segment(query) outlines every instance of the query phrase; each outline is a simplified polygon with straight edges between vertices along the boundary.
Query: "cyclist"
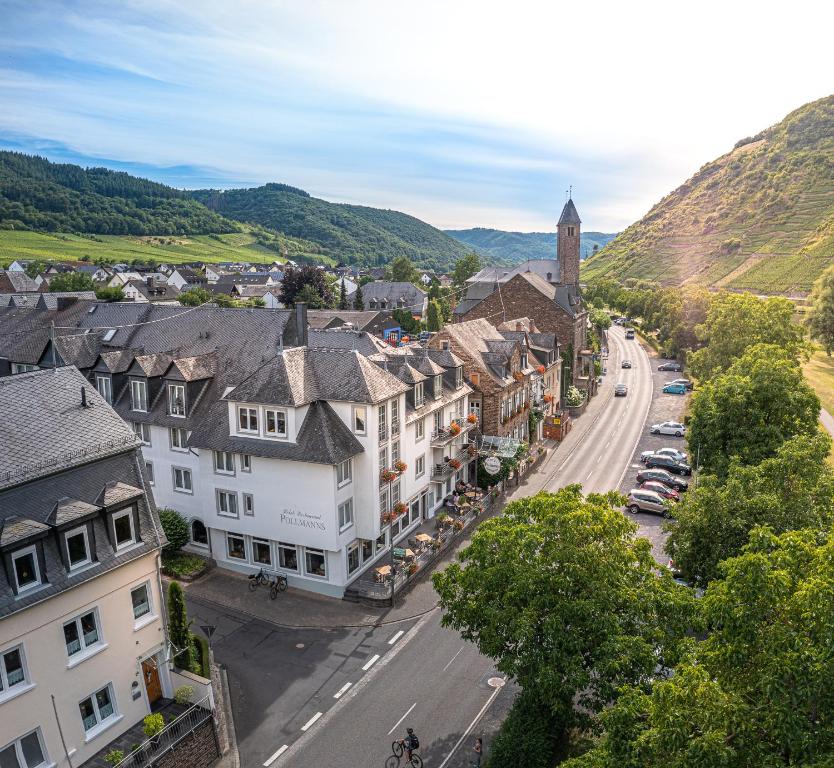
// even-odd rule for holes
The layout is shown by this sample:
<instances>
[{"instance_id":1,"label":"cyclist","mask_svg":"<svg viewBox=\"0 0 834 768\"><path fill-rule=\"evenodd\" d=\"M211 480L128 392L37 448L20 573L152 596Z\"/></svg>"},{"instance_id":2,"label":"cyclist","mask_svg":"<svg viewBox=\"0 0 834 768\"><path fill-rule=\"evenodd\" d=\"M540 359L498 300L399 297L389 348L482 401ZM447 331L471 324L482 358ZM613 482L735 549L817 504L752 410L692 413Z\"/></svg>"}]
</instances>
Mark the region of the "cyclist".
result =
<instances>
[{"instance_id":1,"label":"cyclist","mask_svg":"<svg viewBox=\"0 0 834 768\"><path fill-rule=\"evenodd\" d=\"M412 750L419 749L419 740L412 728L408 727L407 730L407 736L402 742L406 752L407 761L411 761L412 757Z\"/></svg>"}]
</instances>

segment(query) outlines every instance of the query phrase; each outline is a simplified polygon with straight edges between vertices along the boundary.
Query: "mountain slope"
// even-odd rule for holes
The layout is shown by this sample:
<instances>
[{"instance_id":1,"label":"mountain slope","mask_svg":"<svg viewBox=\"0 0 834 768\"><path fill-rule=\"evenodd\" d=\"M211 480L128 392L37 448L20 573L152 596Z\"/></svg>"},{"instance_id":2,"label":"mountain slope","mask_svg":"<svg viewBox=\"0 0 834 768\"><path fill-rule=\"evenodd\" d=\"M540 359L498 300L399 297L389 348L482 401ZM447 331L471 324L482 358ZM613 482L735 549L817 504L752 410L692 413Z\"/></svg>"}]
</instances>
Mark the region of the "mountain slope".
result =
<instances>
[{"instance_id":1,"label":"mountain slope","mask_svg":"<svg viewBox=\"0 0 834 768\"><path fill-rule=\"evenodd\" d=\"M690 283L770 293L801 294L809 290L814 280L834 259L834 95L798 108L778 124L737 143L733 150L701 168L695 175L653 207L641 220L630 226L597 255L583 264L582 277L586 280L602 277L648 279L671 285Z\"/></svg>"},{"instance_id":2,"label":"mountain slope","mask_svg":"<svg viewBox=\"0 0 834 768\"><path fill-rule=\"evenodd\" d=\"M282 184L268 184L257 188L224 190L196 190L191 193L194 199L226 217L257 224L320 244L325 254L340 261L369 265L382 265L399 255L405 255L423 267L445 270L450 268L456 259L472 250L439 230L418 219L396 211L333 203L313 197L304 191Z\"/></svg>"},{"instance_id":3,"label":"mountain slope","mask_svg":"<svg viewBox=\"0 0 834 768\"><path fill-rule=\"evenodd\" d=\"M510 232L487 228L474 228L461 230L444 230L447 234L467 245L485 257L512 264L528 260L553 258L556 253L556 233L524 232ZM580 252L583 258L593 253L594 246L600 249L616 235L597 232L582 232L580 238Z\"/></svg>"}]
</instances>

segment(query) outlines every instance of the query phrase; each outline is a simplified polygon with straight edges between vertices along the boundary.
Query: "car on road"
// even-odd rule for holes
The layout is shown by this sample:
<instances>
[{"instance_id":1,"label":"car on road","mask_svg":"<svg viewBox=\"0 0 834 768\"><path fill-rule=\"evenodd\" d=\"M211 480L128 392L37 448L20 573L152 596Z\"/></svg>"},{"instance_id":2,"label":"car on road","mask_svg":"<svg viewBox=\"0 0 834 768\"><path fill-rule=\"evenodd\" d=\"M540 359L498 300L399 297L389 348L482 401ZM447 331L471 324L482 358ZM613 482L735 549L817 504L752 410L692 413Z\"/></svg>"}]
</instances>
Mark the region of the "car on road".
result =
<instances>
[{"instance_id":1,"label":"car on road","mask_svg":"<svg viewBox=\"0 0 834 768\"><path fill-rule=\"evenodd\" d=\"M664 517L670 517L669 513L668 502L658 494L652 491L638 488L631 490L628 495L627 506L628 511L634 514L641 512L646 512L660 514Z\"/></svg>"},{"instance_id":2,"label":"car on road","mask_svg":"<svg viewBox=\"0 0 834 768\"><path fill-rule=\"evenodd\" d=\"M658 368L659 371L667 371L680 372L684 369L681 364L675 361L669 361L661 364Z\"/></svg>"},{"instance_id":3,"label":"car on road","mask_svg":"<svg viewBox=\"0 0 834 768\"><path fill-rule=\"evenodd\" d=\"M641 453L640 460L641 462L645 463L647 457L655 454L671 456L671 457L680 462L688 463L688 455L684 452L672 447L664 447L657 450L648 450Z\"/></svg>"},{"instance_id":4,"label":"car on road","mask_svg":"<svg viewBox=\"0 0 834 768\"><path fill-rule=\"evenodd\" d=\"M681 437L686 433L686 429L684 425L678 422L670 421L660 423L650 426L650 433L653 434L672 435L677 437Z\"/></svg>"},{"instance_id":5,"label":"car on road","mask_svg":"<svg viewBox=\"0 0 834 768\"><path fill-rule=\"evenodd\" d=\"M673 382L668 384L664 386L662 392L668 394L685 395L687 391L685 385Z\"/></svg>"},{"instance_id":6,"label":"car on road","mask_svg":"<svg viewBox=\"0 0 834 768\"><path fill-rule=\"evenodd\" d=\"M691 475L691 468L688 463L680 462L669 456L660 454L654 454L647 457L645 463L646 467L652 469L658 468L663 469L678 475Z\"/></svg>"},{"instance_id":7,"label":"car on road","mask_svg":"<svg viewBox=\"0 0 834 768\"><path fill-rule=\"evenodd\" d=\"M634 339L635 337L635 331L632 329L627 329L625 334L625 338L628 339Z\"/></svg>"},{"instance_id":8,"label":"car on road","mask_svg":"<svg viewBox=\"0 0 834 768\"><path fill-rule=\"evenodd\" d=\"M694 386L692 381L688 379L684 378L678 378L669 383L672 384L680 384L684 386L689 391L693 390Z\"/></svg>"},{"instance_id":9,"label":"car on road","mask_svg":"<svg viewBox=\"0 0 834 768\"><path fill-rule=\"evenodd\" d=\"M647 481L639 484L639 488L643 490L649 490L655 492L663 498L670 501L679 501L680 497L680 492L658 481Z\"/></svg>"},{"instance_id":10,"label":"car on road","mask_svg":"<svg viewBox=\"0 0 834 768\"><path fill-rule=\"evenodd\" d=\"M628 389L626 384L619 383L614 386L614 397L623 396L627 396Z\"/></svg>"},{"instance_id":11,"label":"car on road","mask_svg":"<svg viewBox=\"0 0 834 768\"><path fill-rule=\"evenodd\" d=\"M632 368L632 363L629 359L624 359L621 364L621 368L625 369L629 369Z\"/></svg>"},{"instance_id":12,"label":"car on road","mask_svg":"<svg viewBox=\"0 0 834 768\"><path fill-rule=\"evenodd\" d=\"M638 472L637 477L638 484L649 481L658 481L678 491L684 491L688 490L688 482L685 480L662 469L643 469Z\"/></svg>"}]
</instances>

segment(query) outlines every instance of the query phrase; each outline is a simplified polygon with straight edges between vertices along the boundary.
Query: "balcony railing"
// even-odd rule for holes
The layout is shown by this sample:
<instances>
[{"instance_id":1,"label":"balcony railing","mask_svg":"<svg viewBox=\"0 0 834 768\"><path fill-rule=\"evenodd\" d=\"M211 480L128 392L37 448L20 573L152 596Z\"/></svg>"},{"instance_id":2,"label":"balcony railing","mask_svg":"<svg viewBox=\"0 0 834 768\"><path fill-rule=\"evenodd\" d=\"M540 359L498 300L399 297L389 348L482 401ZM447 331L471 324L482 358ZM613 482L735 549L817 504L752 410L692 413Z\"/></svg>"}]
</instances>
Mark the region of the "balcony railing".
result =
<instances>
[{"instance_id":1,"label":"balcony railing","mask_svg":"<svg viewBox=\"0 0 834 768\"><path fill-rule=\"evenodd\" d=\"M437 431L433 432L431 439L431 445L434 447L442 446L450 442L455 438L465 434L473 428L477 423L470 423L467 418L455 418L448 427L444 427ZM459 428L455 431L454 425Z\"/></svg>"},{"instance_id":2,"label":"balcony railing","mask_svg":"<svg viewBox=\"0 0 834 768\"><path fill-rule=\"evenodd\" d=\"M442 482L462 467L474 457L470 455L469 446L465 446L454 455L446 461L434 465L432 469L431 478L432 481Z\"/></svg>"}]
</instances>

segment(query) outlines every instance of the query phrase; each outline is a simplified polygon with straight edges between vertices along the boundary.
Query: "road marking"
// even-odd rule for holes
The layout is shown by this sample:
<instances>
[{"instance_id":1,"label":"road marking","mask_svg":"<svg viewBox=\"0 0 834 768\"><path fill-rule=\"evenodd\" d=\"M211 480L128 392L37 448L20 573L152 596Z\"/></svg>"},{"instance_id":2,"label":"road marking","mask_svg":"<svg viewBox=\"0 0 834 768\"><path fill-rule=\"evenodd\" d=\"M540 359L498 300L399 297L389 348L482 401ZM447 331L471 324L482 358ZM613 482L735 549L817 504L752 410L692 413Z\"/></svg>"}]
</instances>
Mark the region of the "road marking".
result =
<instances>
[{"instance_id":1,"label":"road marking","mask_svg":"<svg viewBox=\"0 0 834 768\"><path fill-rule=\"evenodd\" d=\"M269 768L274 761L286 751L289 747L286 744L281 747L271 756L263 763L264 768Z\"/></svg>"},{"instance_id":2,"label":"road marking","mask_svg":"<svg viewBox=\"0 0 834 768\"><path fill-rule=\"evenodd\" d=\"M603 456L602 453L598 458L596 463L599 464Z\"/></svg>"},{"instance_id":3,"label":"road marking","mask_svg":"<svg viewBox=\"0 0 834 768\"><path fill-rule=\"evenodd\" d=\"M400 629L388 642L389 645L393 645L404 633L404 631Z\"/></svg>"},{"instance_id":4,"label":"road marking","mask_svg":"<svg viewBox=\"0 0 834 768\"><path fill-rule=\"evenodd\" d=\"M404 714L395 724L389 731L387 735L390 736L395 730L415 707L416 705L416 701Z\"/></svg>"},{"instance_id":5,"label":"road marking","mask_svg":"<svg viewBox=\"0 0 834 768\"><path fill-rule=\"evenodd\" d=\"M454 661L457 657L464 649L463 645L459 650L449 661L444 667L442 671L446 671L448 668Z\"/></svg>"},{"instance_id":6,"label":"road marking","mask_svg":"<svg viewBox=\"0 0 834 768\"><path fill-rule=\"evenodd\" d=\"M318 712L300 729L303 731L307 731L318 719L322 717L323 713L322 712Z\"/></svg>"},{"instance_id":7,"label":"road marking","mask_svg":"<svg viewBox=\"0 0 834 768\"><path fill-rule=\"evenodd\" d=\"M586 480L590 479L593 473L593 470L587 475Z\"/></svg>"},{"instance_id":8,"label":"road marking","mask_svg":"<svg viewBox=\"0 0 834 768\"><path fill-rule=\"evenodd\" d=\"M502 689L503 686L497 686L480 711L469 725L451 751L438 768L445 768L463 741L469 734Z\"/></svg>"},{"instance_id":9,"label":"road marking","mask_svg":"<svg viewBox=\"0 0 834 768\"><path fill-rule=\"evenodd\" d=\"M380 654L376 654L361 668L365 671L369 670L372 665L380 658Z\"/></svg>"},{"instance_id":10,"label":"road marking","mask_svg":"<svg viewBox=\"0 0 834 768\"><path fill-rule=\"evenodd\" d=\"M338 699L349 689L352 684L351 682L348 682L334 694L334 699Z\"/></svg>"}]
</instances>

